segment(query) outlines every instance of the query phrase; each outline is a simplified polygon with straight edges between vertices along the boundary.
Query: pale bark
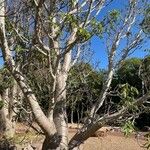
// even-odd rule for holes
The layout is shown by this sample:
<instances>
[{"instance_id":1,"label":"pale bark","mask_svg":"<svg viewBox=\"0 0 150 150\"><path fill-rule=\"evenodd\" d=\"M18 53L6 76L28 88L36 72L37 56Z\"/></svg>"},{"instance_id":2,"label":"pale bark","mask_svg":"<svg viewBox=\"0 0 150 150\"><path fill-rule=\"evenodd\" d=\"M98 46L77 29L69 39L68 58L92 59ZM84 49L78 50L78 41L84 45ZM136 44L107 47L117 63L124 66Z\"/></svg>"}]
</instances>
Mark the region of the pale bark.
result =
<instances>
[{"instance_id":1,"label":"pale bark","mask_svg":"<svg viewBox=\"0 0 150 150\"><path fill-rule=\"evenodd\" d=\"M6 119L5 108L4 110L5 105L1 108L0 113L0 130L1 134L4 134L6 130ZM0 98L3 103L4 103L5 100L3 99L7 97L3 97L5 96L3 95L4 96L0 95ZM6 93L6 90L5 91ZM3 93L4 95L4 92ZM5 93L5 95L6 95L6 94ZM7 98L7 100L8 100L8 99Z\"/></svg>"},{"instance_id":2,"label":"pale bark","mask_svg":"<svg viewBox=\"0 0 150 150\"><path fill-rule=\"evenodd\" d=\"M55 110L51 109L51 114L49 110L49 119L51 122L56 128L56 134L52 137L51 138L51 139L48 137L47 136L43 144L42 150L47 150L49 147L50 149L67 150L68 148L68 128L66 112L66 102L65 104L66 96L66 84L67 74L60 71L58 75L57 73L56 80L56 87L54 99L55 101L54 109Z\"/></svg>"},{"instance_id":3,"label":"pale bark","mask_svg":"<svg viewBox=\"0 0 150 150\"><path fill-rule=\"evenodd\" d=\"M10 120L14 120L17 112L18 111L16 107L16 105L18 102L17 103L18 98L17 100L18 96L17 97L18 88L17 84L14 80L14 83L12 87L10 88L9 99L8 107L9 117Z\"/></svg>"},{"instance_id":4,"label":"pale bark","mask_svg":"<svg viewBox=\"0 0 150 150\"><path fill-rule=\"evenodd\" d=\"M109 89L113 78L114 71L115 70L111 69L108 74L106 82L105 82L102 90L99 98L99 102L98 100L97 103L95 103L92 107L90 114L91 118L92 116L93 118L99 109L103 104L107 96L107 93Z\"/></svg>"},{"instance_id":5,"label":"pale bark","mask_svg":"<svg viewBox=\"0 0 150 150\"><path fill-rule=\"evenodd\" d=\"M36 120L38 124L41 128L45 134L46 138L44 142L43 147L43 149L47 150L48 148L51 149L55 149L59 146L60 140L59 142L59 138L56 134L56 131L50 123L50 122L43 112L39 105L35 96L27 82L21 71L16 67L10 52L7 41L5 30L5 19L4 17L0 17L0 38L2 50L3 55L6 66L14 78L17 82L25 97L28 101L29 103ZM4 5L4 1L0 1L1 6L0 11L1 15L4 16L5 12ZM60 116L60 118L64 115ZM45 143L46 146L44 146ZM63 124L65 124L64 122Z\"/></svg>"},{"instance_id":6,"label":"pale bark","mask_svg":"<svg viewBox=\"0 0 150 150\"><path fill-rule=\"evenodd\" d=\"M3 108L0 111L0 120L1 124L0 126L0 130L3 136L5 136L7 138L12 138L14 136L15 132L15 120L12 118L16 116L15 115L10 113L10 110L9 105L10 101L11 101L13 100L9 98L9 90L8 88L4 90L3 91L1 98L4 104ZM12 109L11 107L11 111L13 111Z\"/></svg>"},{"instance_id":7,"label":"pale bark","mask_svg":"<svg viewBox=\"0 0 150 150\"><path fill-rule=\"evenodd\" d=\"M124 107L117 112L113 114L109 115L104 115L103 117L99 118L92 122L88 124L83 126L72 138L69 142L69 150L73 150L75 148L79 146L86 140L94 133L104 125L108 123L116 120L121 116L125 115L128 111L128 108ZM148 92L148 93L137 99L135 101L133 105L140 106L147 101L150 97L150 92Z\"/></svg>"},{"instance_id":8,"label":"pale bark","mask_svg":"<svg viewBox=\"0 0 150 150\"><path fill-rule=\"evenodd\" d=\"M77 43L81 43L79 42L77 33L78 29L76 28L80 27L88 30L88 25L99 13L102 7L104 6L105 0L98 1L96 0L91 0L88 7L86 0L81 2L80 6L78 6L79 2L78 0L74 1L74 5L69 11L64 14L76 14L80 13L87 12L84 22L79 22L78 27L72 27L72 31L70 31L70 36L64 40L63 44L59 43L59 34L64 34L66 31L58 33L58 28L53 24L57 23L55 15L54 16L57 1L53 0L49 4L51 7L52 11L47 11L48 15L43 18L42 14L45 10L41 9L46 7L46 3L43 1L38 1L34 0L36 7L35 24L35 35L33 35L32 39L36 39L36 44L32 43L34 48L35 48L45 56L48 57L49 65L49 72L54 80L52 91L52 97L50 96L49 108L48 111L47 116L45 115L40 107L36 97L22 72L17 68L13 59L8 45L5 28L5 17L4 1L0 0L0 15L0 42L3 55L6 66L17 82L25 97L29 103L36 120L38 124L44 132L46 137L43 146L42 150L55 149L68 150L68 132L66 112L66 83L68 76L68 72L71 66L71 54L72 50ZM122 35L124 31L124 27L129 23L128 31L129 31L134 21L134 13L131 12L126 20L122 30L117 32L116 38L113 42L112 47L109 51L108 58L109 56L109 69L106 81L100 96L98 100L94 105L91 111L91 116L94 117L97 112L103 104L106 98L112 79L114 71L114 59L115 55L119 42L124 35L126 36L126 34ZM115 119L124 113L124 108L122 111L110 116L105 116L100 119L90 123L86 127L86 125L73 137L69 143L69 150L77 147L88 138L97 130L106 122L110 120ZM45 35L46 39L50 39L50 46L52 43L52 47L48 47L43 41L44 37ZM65 20L67 15L64 15L64 17L60 18L59 23L63 25L65 26ZM50 30L43 30L48 27L43 25L48 21L51 27L50 33L46 33ZM56 60L52 59L53 57L53 49L56 56ZM79 56L80 50L78 55L77 53L77 57L73 63L74 64ZM59 48L59 44L62 45L66 45L62 48ZM52 24L50 19L51 15L53 17ZM125 57L128 53L128 49L125 53ZM22 34L15 31L17 35ZM63 26L61 27L63 31ZM130 11L134 10L134 8Z\"/></svg>"},{"instance_id":9,"label":"pale bark","mask_svg":"<svg viewBox=\"0 0 150 150\"><path fill-rule=\"evenodd\" d=\"M30 105L34 115L37 122L41 128L45 133L45 134L50 136L55 133L55 131L51 129L51 125L49 123L48 119L44 114L39 105L35 96L27 82L19 69L17 68L16 67L10 52L7 41L5 30L5 17L2 17L6 15L5 14L4 1L2 0L0 0L1 7L0 8L0 15L1 13L0 22L0 39L1 43L2 51L4 58L5 63L8 69L14 78L17 82L25 97L28 101Z\"/></svg>"},{"instance_id":10,"label":"pale bark","mask_svg":"<svg viewBox=\"0 0 150 150\"><path fill-rule=\"evenodd\" d=\"M58 135L61 139L60 144L60 149L64 150L68 149L68 124L67 124L68 122L66 114L66 81L67 77L66 73L63 73L61 71L57 77L56 92L55 96L56 100L55 98L56 104L54 110L54 121Z\"/></svg>"},{"instance_id":11,"label":"pale bark","mask_svg":"<svg viewBox=\"0 0 150 150\"><path fill-rule=\"evenodd\" d=\"M130 3L130 10L125 18L123 23L118 31L116 30L114 35L109 34L107 38L108 42L106 46L107 46L108 62L108 72L106 77L106 81L104 83L100 96L97 101L92 107L90 112L90 116L92 117L96 116L95 115L102 106L108 94L107 94L112 82L113 77L115 69L118 67L120 67L121 63L124 61L131 51L133 49L139 44L141 43L141 31L138 32L138 33L130 42L120 53L122 53L117 62L115 61L115 57L117 57L117 51L120 43L122 39L127 37L127 34L130 30L135 20L137 14L136 9L137 5L137 1L136 0L132 2L134 3ZM110 42L110 35L113 37Z\"/></svg>"}]
</instances>

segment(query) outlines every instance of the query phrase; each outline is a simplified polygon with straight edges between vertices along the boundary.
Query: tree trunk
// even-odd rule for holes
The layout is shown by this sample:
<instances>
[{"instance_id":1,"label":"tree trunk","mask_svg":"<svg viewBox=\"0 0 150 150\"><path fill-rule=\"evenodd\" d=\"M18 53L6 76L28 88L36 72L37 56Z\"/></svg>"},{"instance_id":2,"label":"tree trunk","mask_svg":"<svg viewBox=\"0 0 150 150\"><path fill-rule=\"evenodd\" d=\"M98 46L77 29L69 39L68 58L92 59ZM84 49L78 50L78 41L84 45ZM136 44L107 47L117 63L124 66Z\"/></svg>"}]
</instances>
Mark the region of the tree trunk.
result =
<instances>
[{"instance_id":1,"label":"tree trunk","mask_svg":"<svg viewBox=\"0 0 150 150\"><path fill-rule=\"evenodd\" d=\"M52 136L54 137L50 136L52 137L46 136L42 146L42 150L62 150L60 147L60 143L61 139L59 138L58 134L56 134L54 135Z\"/></svg>"},{"instance_id":2,"label":"tree trunk","mask_svg":"<svg viewBox=\"0 0 150 150\"><path fill-rule=\"evenodd\" d=\"M13 99L10 99L9 96L9 90L8 88L4 90L2 94L1 98L4 104L3 108L0 111L0 131L4 137L5 136L7 138L12 138L14 136L15 130L15 120L11 118L14 116L8 112L10 112L9 109L10 111L9 107L10 101L13 101Z\"/></svg>"},{"instance_id":3,"label":"tree trunk","mask_svg":"<svg viewBox=\"0 0 150 150\"><path fill-rule=\"evenodd\" d=\"M43 112L40 106L34 93L30 87L30 86L27 81L26 78L19 69L16 65L12 57L10 50L8 46L7 37L6 39L5 21L5 17L0 17L0 37L1 47L4 58L5 63L7 68L10 72L18 84L23 93L25 97L29 103L34 115L36 120L38 124L41 128L45 135L45 136L50 137L54 135L55 133L55 129L54 131L51 125L48 119ZM5 8L4 1L2 1L0 0L1 6L0 10L0 14L3 16L5 16Z\"/></svg>"},{"instance_id":4,"label":"tree trunk","mask_svg":"<svg viewBox=\"0 0 150 150\"><path fill-rule=\"evenodd\" d=\"M100 123L92 123L90 124L86 126L86 125L83 127L82 127L80 132L75 134L73 138L70 140L69 145L69 150L74 150L78 149L79 146L93 134L99 129L100 129L101 126L102 128L102 124Z\"/></svg>"},{"instance_id":5,"label":"tree trunk","mask_svg":"<svg viewBox=\"0 0 150 150\"><path fill-rule=\"evenodd\" d=\"M79 124L81 120L80 119L79 110L79 106L77 109L77 123Z\"/></svg>"},{"instance_id":6,"label":"tree trunk","mask_svg":"<svg viewBox=\"0 0 150 150\"><path fill-rule=\"evenodd\" d=\"M56 104L55 105L53 117L54 117L54 121L57 132L58 135L61 140L60 141L60 149L63 150L67 150L68 148L68 122L66 114L66 84L67 76L64 72L64 75L61 71L60 73L57 77L56 87L55 100Z\"/></svg>"},{"instance_id":7,"label":"tree trunk","mask_svg":"<svg viewBox=\"0 0 150 150\"><path fill-rule=\"evenodd\" d=\"M74 112L75 111L71 110L71 124L75 123L74 122L73 115L74 117Z\"/></svg>"}]
</instances>

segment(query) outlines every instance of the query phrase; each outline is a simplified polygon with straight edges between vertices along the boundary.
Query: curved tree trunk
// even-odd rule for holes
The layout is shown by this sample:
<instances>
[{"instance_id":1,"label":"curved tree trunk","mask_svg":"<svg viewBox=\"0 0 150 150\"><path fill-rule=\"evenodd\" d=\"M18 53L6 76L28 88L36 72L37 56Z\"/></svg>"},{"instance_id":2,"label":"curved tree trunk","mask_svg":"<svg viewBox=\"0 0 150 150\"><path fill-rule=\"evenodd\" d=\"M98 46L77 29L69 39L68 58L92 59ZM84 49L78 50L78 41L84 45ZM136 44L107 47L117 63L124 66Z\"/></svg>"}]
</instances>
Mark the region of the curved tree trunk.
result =
<instances>
[{"instance_id":1,"label":"curved tree trunk","mask_svg":"<svg viewBox=\"0 0 150 150\"><path fill-rule=\"evenodd\" d=\"M5 63L7 68L10 72L20 87L25 97L28 101L32 110L36 120L38 124L41 128L45 134L46 135L50 136L54 134L55 132L55 130L52 130L51 126L48 119L43 112L37 101L37 99L35 96L35 95L29 85L21 71L19 70L14 61L11 54L8 44L6 35L5 24L5 17L0 17L0 39L2 51L4 58ZM3 16L5 16L5 2L2 0L0 0L1 7L0 8L0 14Z\"/></svg>"}]
</instances>

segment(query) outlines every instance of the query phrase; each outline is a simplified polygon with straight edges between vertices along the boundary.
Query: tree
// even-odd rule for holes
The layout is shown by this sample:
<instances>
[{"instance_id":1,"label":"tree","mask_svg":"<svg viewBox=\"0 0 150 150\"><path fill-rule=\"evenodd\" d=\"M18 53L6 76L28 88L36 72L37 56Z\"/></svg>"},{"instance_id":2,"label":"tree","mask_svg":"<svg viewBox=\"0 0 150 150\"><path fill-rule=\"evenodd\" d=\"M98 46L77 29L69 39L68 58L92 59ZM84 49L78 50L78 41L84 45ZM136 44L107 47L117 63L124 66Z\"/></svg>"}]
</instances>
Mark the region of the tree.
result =
<instances>
[{"instance_id":1,"label":"tree","mask_svg":"<svg viewBox=\"0 0 150 150\"><path fill-rule=\"evenodd\" d=\"M139 73L139 69L142 62L142 60L138 58L129 58L131 59L127 59L123 62L122 62L121 66L116 72L115 78L113 82L114 82L114 85L111 85L115 87L119 84L123 84L127 83L134 87L138 89L138 90L141 94L142 96L142 80L140 78Z\"/></svg>"},{"instance_id":2,"label":"tree","mask_svg":"<svg viewBox=\"0 0 150 150\"><path fill-rule=\"evenodd\" d=\"M105 123L117 119L128 112L128 108L125 104L114 112L97 116L97 113L104 103L108 94L113 77L114 71L129 54L142 43L143 39L142 31L133 32L133 27L138 15L137 11L142 4L142 1L140 4L135 0L130 0L128 3L128 9L119 17L119 11L115 10L111 11L108 15L102 22L97 21L97 17L102 9L109 1L102 0L100 1L95 0L85 1L54 1L56 0L48 1L47 0L19 1L9 1L5 3L1 0L0 2L1 6L0 11L0 44L6 66L9 71L20 87L26 99L29 103L32 111L38 124L44 133L45 137L43 145L43 150L52 149L75 149L84 141L88 138ZM90 110L90 115L88 124L84 124L78 133L75 134L69 142L68 141L67 131L68 131L67 125L66 106L66 83L69 71L78 59L83 45L94 35L101 36L103 30L104 32L104 36L107 40L108 65L108 69L100 95ZM19 60L18 51L24 51L25 57L32 51L36 54L40 52L46 60L49 74L52 80L50 83L49 96L49 108L45 115L41 108L34 91L29 83ZM149 92L142 97L138 98L133 104L138 106L149 98ZM123 50L118 51L118 47L122 39L124 39L128 41ZM16 59L14 60L10 49L15 50ZM6 15L7 10L12 10L7 14Z\"/></svg>"},{"instance_id":3,"label":"tree","mask_svg":"<svg viewBox=\"0 0 150 150\"><path fill-rule=\"evenodd\" d=\"M101 92L99 98L93 106L91 110L91 118L90 122L86 127L86 125L81 129L82 135L81 133L77 133L72 139L70 143L71 145L72 146L80 144L81 142L85 140L90 136L92 132L94 132L104 124L110 122L111 122L120 116L124 116L128 112L130 112L130 108L128 108L132 105L128 105L129 103L138 107L139 106L147 100L149 99L149 92L141 97L135 99L132 92L137 90L135 88L131 87L128 85L122 85L123 90L120 91L124 92L118 94L123 101L125 101L127 96L131 101L127 103L126 102L122 104L122 106L118 108L114 111L110 111L109 110L107 114L102 114L101 117L96 118L97 112L101 109L109 95L112 95L114 91L111 91L111 85L114 73L116 69L120 67L122 63L128 55L134 51L140 45L143 40L142 36L143 36L142 32L140 31L134 34L132 31L133 24L135 25L137 20L136 17L136 11L132 11L137 7L137 5L136 1L132 1L128 2L130 3L126 12L124 15L123 20L122 19L118 19L118 11L115 10L111 12L109 17L111 18L110 24L106 27L106 37L108 60L108 69L107 73L105 77L105 81ZM123 49L119 48L119 44L123 41L127 41L127 45L124 44ZM123 93L126 94L122 97ZM128 11L129 14L127 14ZM74 140L74 144L73 143Z\"/></svg>"},{"instance_id":4,"label":"tree","mask_svg":"<svg viewBox=\"0 0 150 150\"><path fill-rule=\"evenodd\" d=\"M141 65L139 72L139 74L141 78L144 83L144 85L147 91L149 91L150 87L149 88L150 82L150 77L149 79L150 72L150 68L149 70L150 64L150 56L148 56L144 58Z\"/></svg>"},{"instance_id":5,"label":"tree","mask_svg":"<svg viewBox=\"0 0 150 150\"><path fill-rule=\"evenodd\" d=\"M142 29L145 34L149 35L150 31L150 24L149 26L150 22L150 6L149 4L145 10L144 14L144 18L141 24Z\"/></svg>"},{"instance_id":6,"label":"tree","mask_svg":"<svg viewBox=\"0 0 150 150\"><path fill-rule=\"evenodd\" d=\"M66 83L68 75L70 68L76 61L80 52L80 47L92 36L93 32L90 27L94 26L95 30L99 26L97 30L97 34L101 32L102 28L97 21L93 26L91 23L95 16L94 17L93 10L97 16L105 1L92 1L88 3L84 2L71 1L65 2L67 1L35 1L28 1L26 2L22 1L16 2L20 5L16 5L15 1L10 1L5 5L3 1L1 1L1 14L3 17L8 7L11 11L10 16L0 18L1 25L1 29L0 33L1 37L1 45L5 63L8 69L12 75L19 85L24 95L29 102L34 115L37 122L45 134L46 138L43 145L43 149L57 149L58 146L61 149L67 149L68 145L67 130L66 105L65 103L66 99ZM18 60L14 60L11 54L10 49L15 49L15 54L17 55L20 53L17 51L25 50L36 51L44 55L48 62L49 74L52 78L51 87L49 93L49 106L46 116L40 107L36 97L27 80L25 74L23 74L22 69ZM73 50L75 50L74 54L76 54L72 61ZM24 52L28 56L28 51ZM11 13L15 13L15 15L11 15ZM19 60L19 56L15 58ZM25 10L27 13L24 14ZM8 31L10 34L9 36Z\"/></svg>"},{"instance_id":7,"label":"tree","mask_svg":"<svg viewBox=\"0 0 150 150\"><path fill-rule=\"evenodd\" d=\"M16 112L15 114L16 108L14 107L17 99L17 86L15 82L14 84L14 81L8 72L9 71L5 68L2 68L0 71L0 123L0 129L2 136L4 136L8 138L12 138L14 136L15 132L15 128Z\"/></svg>"},{"instance_id":8,"label":"tree","mask_svg":"<svg viewBox=\"0 0 150 150\"><path fill-rule=\"evenodd\" d=\"M67 83L67 103L69 114L69 115L72 115L67 118L71 119L71 122L73 122L73 116L75 116L75 122L83 122L83 118L88 116L87 115L92 105L100 93L103 82L104 71L102 70L98 71L91 65L87 63L81 62L82 63L78 63L74 66L72 68L70 71Z\"/></svg>"},{"instance_id":9,"label":"tree","mask_svg":"<svg viewBox=\"0 0 150 150\"><path fill-rule=\"evenodd\" d=\"M116 87L120 84L126 85L127 84L137 89L139 94L138 93L138 97L140 94L141 96L145 94L146 93L146 89L144 85L144 83L142 79L139 74L140 69L143 61L143 59L137 58L128 58L130 59L126 59L124 62L123 61L121 66L115 73L114 78L112 82L112 89L116 89ZM133 122L136 126L137 127L140 129L144 128L144 126L148 125L148 121L146 121L149 116L149 114L145 108L145 110L141 107L140 109L136 110L135 122ZM112 99L112 101L118 104L122 101L121 100L119 96L113 96ZM146 111L148 113L143 113ZM142 111L139 110L141 109ZM119 122L114 122L117 123Z\"/></svg>"}]
</instances>

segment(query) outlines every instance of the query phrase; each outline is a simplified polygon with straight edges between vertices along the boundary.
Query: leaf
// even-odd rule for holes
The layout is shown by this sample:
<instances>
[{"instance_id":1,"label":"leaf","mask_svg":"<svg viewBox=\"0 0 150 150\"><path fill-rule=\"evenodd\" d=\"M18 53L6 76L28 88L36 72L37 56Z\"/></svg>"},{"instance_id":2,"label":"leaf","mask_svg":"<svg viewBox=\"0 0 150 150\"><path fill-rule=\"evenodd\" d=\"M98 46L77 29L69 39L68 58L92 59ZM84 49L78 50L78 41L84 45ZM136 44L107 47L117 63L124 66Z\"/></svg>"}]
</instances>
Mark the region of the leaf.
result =
<instances>
[{"instance_id":1,"label":"leaf","mask_svg":"<svg viewBox=\"0 0 150 150\"><path fill-rule=\"evenodd\" d=\"M4 105L4 101L0 100L0 111L2 109Z\"/></svg>"},{"instance_id":2,"label":"leaf","mask_svg":"<svg viewBox=\"0 0 150 150\"><path fill-rule=\"evenodd\" d=\"M112 10L109 14L110 18L114 21L115 21L119 18L120 14L121 13L117 10L116 9Z\"/></svg>"},{"instance_id":3,"label":"leaf","mask_svg":"<svg viewBox=\"0 0 150 150\"><path fill-rule=\"evenodd\" d=\"M147 135L146 133L147 139L147 140L145 144L142 146L145 148L149 150L150 150L150 133L148 133Z\"/></svg>"},{"instance_id":4,"label":"leaf","mask_svg":"<svg viewBox=\"0 0 150 150\"><path fill-rule=\"evenodd\" d=\"M23 51L23 48L19 45L17 45L15 50L17 51L15 52L19 52Z\"/></svg>"},{"instance_id":5,"label":"leaf","mask_svg":"<svg viewBox=\"0 0 150 150\"><path fill-rule=\"evenodd\" d=\"M82 41L86 41L87 40L92 36L90 32L89 32L85 29L80 27L79 29L78 27L78 36Z\"/></svg>"},{"instance_id":6,"label":"leaf","mask_svg":"<svg viewBox=\"0 0 150 150\"><path fill-rule=\"evenodd\" d=\"M125 136L129 136L134 130L134 122L128 121L127 121L122 128L122 130Z\"/></svg>"}]
</instances>

